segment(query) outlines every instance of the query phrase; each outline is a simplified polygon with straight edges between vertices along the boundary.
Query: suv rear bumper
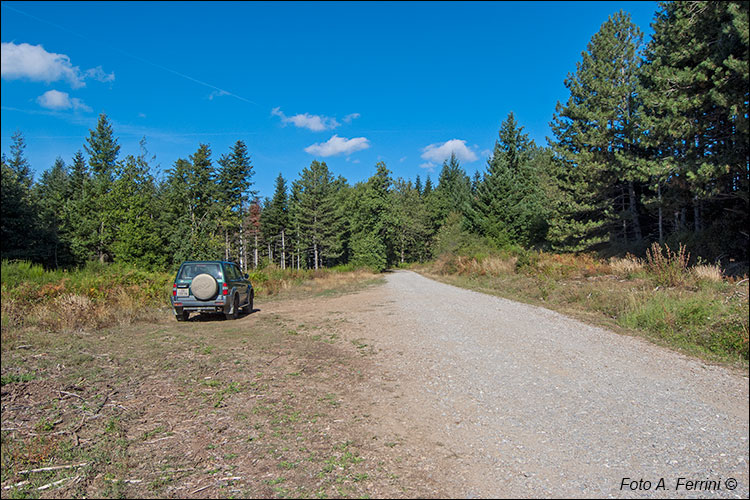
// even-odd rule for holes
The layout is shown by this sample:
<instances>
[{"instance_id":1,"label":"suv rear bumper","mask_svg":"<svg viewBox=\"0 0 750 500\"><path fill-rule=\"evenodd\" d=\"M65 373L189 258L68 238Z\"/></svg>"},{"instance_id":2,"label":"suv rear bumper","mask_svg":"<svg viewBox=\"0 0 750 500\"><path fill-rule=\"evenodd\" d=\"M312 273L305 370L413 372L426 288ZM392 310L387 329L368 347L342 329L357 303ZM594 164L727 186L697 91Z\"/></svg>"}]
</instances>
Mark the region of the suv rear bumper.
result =
<instances>
[{"instance_id":1,"label":"suv rear bumper","mask_svg":"<svg viewBox=\"0 0 750 500\"><path fill-rule=\"evenodd\" d=\"M181 300L177 301L173 299L172 301L172 305L175 315L180 315L184 310L185 312L228 313L231 304L229 301L219 300L204 301L190 300Z\"/></svg>"}]
</instances>

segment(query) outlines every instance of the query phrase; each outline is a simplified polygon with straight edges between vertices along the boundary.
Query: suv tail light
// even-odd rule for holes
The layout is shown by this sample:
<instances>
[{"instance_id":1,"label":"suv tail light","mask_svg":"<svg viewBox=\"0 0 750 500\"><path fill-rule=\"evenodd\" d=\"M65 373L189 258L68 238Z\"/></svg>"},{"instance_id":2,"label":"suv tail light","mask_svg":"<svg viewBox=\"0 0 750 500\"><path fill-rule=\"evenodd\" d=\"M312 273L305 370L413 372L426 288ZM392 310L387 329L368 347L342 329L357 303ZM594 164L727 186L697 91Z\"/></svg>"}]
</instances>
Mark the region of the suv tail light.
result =
<instances>
[{"instance_id":1,"label":"suv tail light","mask_svg":"<svg viewBox=\"0 0 750 500\"><path fill-rule=\"evenodd\" d=\"M228 286L225 282L222 286L222 295L226 296L227 294L228 296L229 290Z\"/></svg>"},{"instance_id":2,"label":"suv tail light","mask_svg":"<svg viewBox=\"0 0 750 500\"><path fill-rule=\"evenodd\" d=\"M176 284L173 284L173 297L176 297L177 293L177 288Z\"/></svg>"}]
</instances>

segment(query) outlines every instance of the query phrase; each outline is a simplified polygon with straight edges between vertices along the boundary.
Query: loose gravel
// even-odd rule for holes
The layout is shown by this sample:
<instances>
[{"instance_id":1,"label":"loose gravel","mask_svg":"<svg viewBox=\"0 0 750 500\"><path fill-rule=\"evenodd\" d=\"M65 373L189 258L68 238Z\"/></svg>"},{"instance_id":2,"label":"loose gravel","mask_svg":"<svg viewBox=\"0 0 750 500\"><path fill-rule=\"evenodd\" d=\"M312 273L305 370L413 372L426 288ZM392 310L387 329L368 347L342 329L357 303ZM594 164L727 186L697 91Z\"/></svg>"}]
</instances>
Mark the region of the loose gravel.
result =
<instances>
[{"instance_id":1,"label":"loose gravel","mask_svg":"<svg viewBox=\"0 0 750 500\"><path fill-rule=\"evenodd\" d=\"M385 285L359 293L350 301L359 305L342 314L355 326L347 335L369 338L379 349L374 361L385 374L383 380L398 380L396 393L373 390L374 406L383 408L383 425L400 428L408 441L421 449L423 465L461 497L635 497L748 498L748 377L734 370L710 365L638 339L590 326L552 311L435 282L412 272L389 272ZM687 481L702 481L689 490ZM373 388L383 381L371 380Z\"/></svg>"}]
</instances>

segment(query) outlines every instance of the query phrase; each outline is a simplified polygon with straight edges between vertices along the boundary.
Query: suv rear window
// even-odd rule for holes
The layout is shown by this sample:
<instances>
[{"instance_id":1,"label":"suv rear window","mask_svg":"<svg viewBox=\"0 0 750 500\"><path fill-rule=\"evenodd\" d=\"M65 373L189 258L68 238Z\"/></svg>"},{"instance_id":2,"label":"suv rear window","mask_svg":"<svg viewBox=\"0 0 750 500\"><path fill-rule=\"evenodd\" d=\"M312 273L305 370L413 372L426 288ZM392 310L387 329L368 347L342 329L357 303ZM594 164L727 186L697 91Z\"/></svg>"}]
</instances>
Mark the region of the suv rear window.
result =
<instances>
[{"instance_id":1,"label":"suv rear window","mask_svg":"<svg viewBox=\"0 0 750 500\"><path fill-rule=\"evenodd\" d=\"M185 280L191 279L200 274L207 273L219 280L223 280L223 277L220 264L216 263L187 263L182 266L178 275L178 279Z\"/></svg>"}]
</instances>

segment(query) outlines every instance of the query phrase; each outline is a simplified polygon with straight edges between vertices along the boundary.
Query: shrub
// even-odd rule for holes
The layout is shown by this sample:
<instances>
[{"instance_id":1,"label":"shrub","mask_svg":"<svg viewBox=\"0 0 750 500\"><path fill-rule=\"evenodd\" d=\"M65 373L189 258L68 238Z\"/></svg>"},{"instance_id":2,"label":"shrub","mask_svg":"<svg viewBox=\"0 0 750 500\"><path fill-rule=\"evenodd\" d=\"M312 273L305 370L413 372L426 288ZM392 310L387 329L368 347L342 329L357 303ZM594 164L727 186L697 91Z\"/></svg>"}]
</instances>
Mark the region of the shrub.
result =
<instances>
[{"instance_id":1,"label":"shrub","mask_svg":"<svg viewBox=\"0 0 750 500\"><path fill-rule=\"evenodd\" d=\"M646 268L652 276L655 282L659 285L672 287L682 285L686 283L689 276L688 265L690 254L686 252L685 246L680 244L677 252L672 251L666 244L664 249L661 248L660 244L655 242L646 253Z\"/></svg>"}]
</instances>

